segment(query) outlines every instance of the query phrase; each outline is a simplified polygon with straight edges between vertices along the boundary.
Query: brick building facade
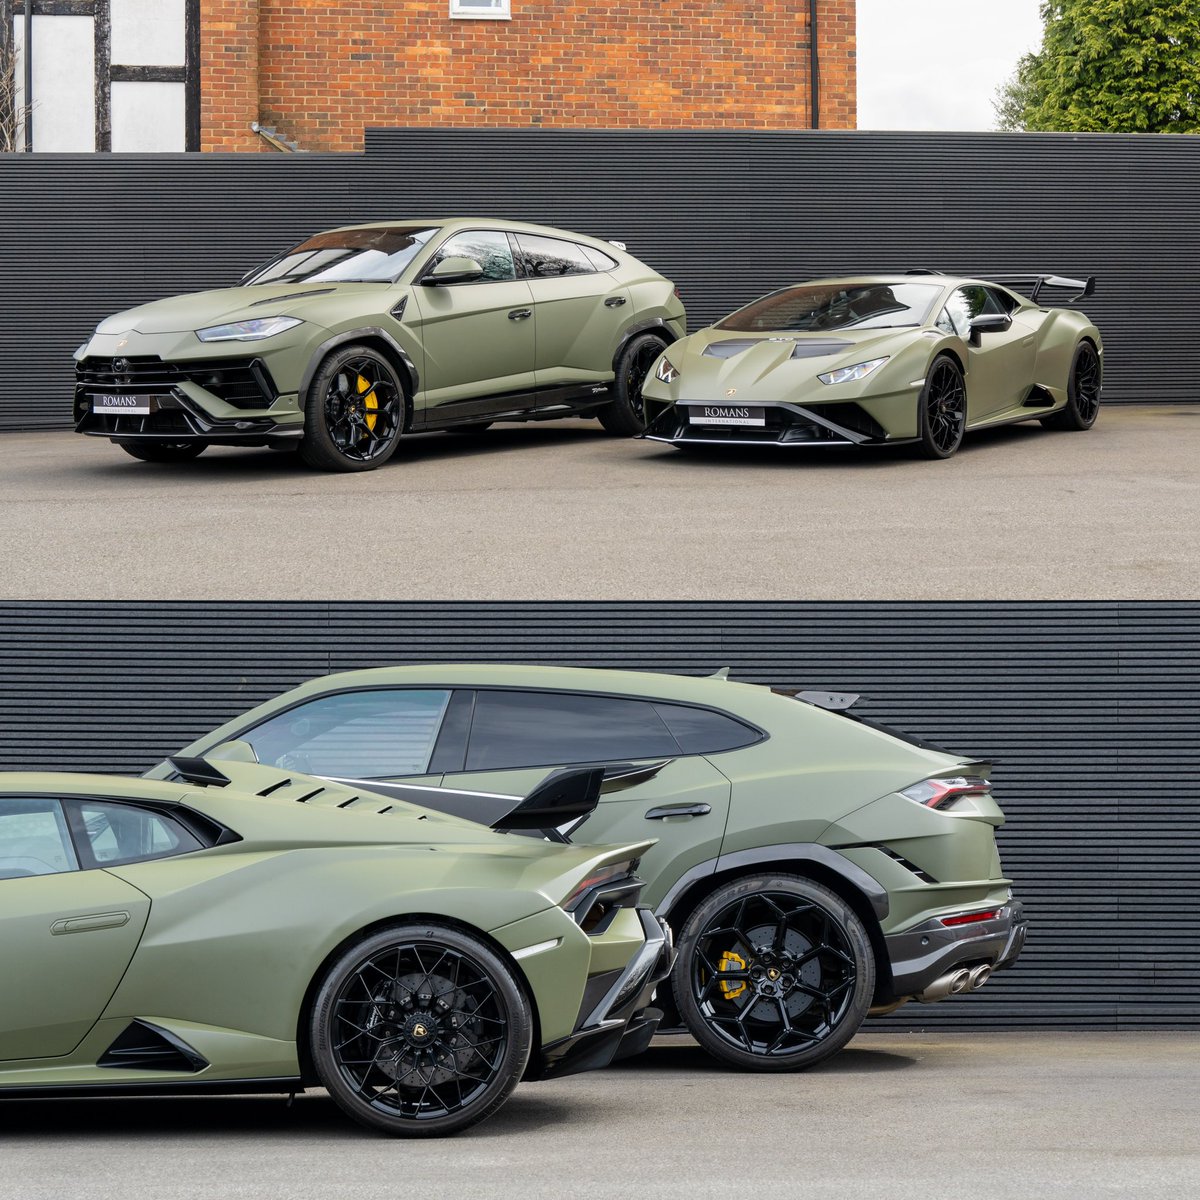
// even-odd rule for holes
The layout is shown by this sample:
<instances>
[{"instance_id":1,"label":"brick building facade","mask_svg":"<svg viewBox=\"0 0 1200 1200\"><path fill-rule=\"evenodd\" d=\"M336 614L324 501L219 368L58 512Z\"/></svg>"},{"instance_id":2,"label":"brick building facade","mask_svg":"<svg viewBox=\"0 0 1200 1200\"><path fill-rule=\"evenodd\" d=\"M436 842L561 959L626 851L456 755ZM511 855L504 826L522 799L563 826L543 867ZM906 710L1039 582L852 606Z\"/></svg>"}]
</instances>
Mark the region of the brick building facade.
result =
<instances>
[{"instance_id":1,"label":"brick building facade","mask_svg":"<svg viewBox=\"0 0 1200 1200\"><path fill-rule=\"evenodd\" d=\"M253 121L271 127L306 150L359 151L367 126L407 126L792 129L812 127L809 0L687 0L655 4L630 0L383 0L200 0L200 146L207 151L254 151L268 147L249 130ZM856 126L855 0L817 0L818 126L843 129ZM510 9L510 19L461 19L450 12L470 4Z\"/></svg>"}]
</instances>

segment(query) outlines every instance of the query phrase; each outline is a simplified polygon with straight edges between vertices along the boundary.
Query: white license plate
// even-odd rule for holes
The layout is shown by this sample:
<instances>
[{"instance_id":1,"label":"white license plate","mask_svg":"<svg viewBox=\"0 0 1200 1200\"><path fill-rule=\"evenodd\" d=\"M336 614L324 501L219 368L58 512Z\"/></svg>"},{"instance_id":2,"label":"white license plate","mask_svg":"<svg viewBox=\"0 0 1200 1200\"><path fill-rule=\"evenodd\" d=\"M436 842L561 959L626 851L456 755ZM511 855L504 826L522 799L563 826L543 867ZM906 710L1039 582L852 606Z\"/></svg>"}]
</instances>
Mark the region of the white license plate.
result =
<instances>
[{"instance_id":1,"label":"white license plate","mask_svg":"<svg viewBox=\"0 0 1200 1200\"><path fill-rule=\"evenodd\" d=\"M690 424L717 426L766 426L766 411L764 407L752 406L710 405L712 406L689 406L688 411Z\"/></svg>"},{"instance_id":2,"label":"white license plate","mask_svg":"<svg viewBox=\"0 0 1200 1200\"><path fill-rule=\"evenodd\" d=\"M149 415L155 408L158 397L151 395L132 395L94 394L91 401L93 413L106 414Z\"/></svg>"}]
</instances>

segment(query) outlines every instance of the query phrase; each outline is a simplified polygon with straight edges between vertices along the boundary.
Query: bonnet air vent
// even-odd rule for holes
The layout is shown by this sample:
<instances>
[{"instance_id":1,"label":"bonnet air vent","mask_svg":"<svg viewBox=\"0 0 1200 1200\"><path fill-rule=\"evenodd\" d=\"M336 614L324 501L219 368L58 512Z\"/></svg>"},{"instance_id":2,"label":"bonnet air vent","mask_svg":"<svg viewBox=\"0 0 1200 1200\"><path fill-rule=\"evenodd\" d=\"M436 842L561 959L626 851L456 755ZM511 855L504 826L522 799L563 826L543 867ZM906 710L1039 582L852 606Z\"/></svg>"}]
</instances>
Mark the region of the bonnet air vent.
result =
<instances>
[{"instance_id":1,"label":"bonnet air vent","mask_svg":"<svg viewBox=\"0 0 1200 1200\"><path fill-rule=\"evenodd\" d=\"M793 349L791 357L795 359L822 357L838 354L853 346L853 342L842 340L798 340Z\"/></svg>"},{"instance_id":2,"label":"bonnet air vent","mask_svg":"<svg viewBox=\"0 0 1200 1200\"><path fill-rule=\"evenodd\" d=\"M109 1047L97 1062L97 1067L106 1068L196 1073L208 1067L208 1061L195 1050L173 1034L149 1022L134 1019Z\"/></svg>"},{"instance_id":3,"label":"bonnet air vent","mask_svg":"<svg viewBox=\"0 0 1200 1200\"><path fill-rule=\"evenodd\" d=\"M757 344L759 340L731 339L710 343L704 350L703 355L724 359L729 359Z\"/></svg>"},{"instance_id":4,"label":"bonnet air vent","mask_svg":"<svg viewBox=\"0 0 1200 1200\"><path fill-rule=\"evenodd\" d=\"M838 354L855 344L844 340L831 339L823 340L780 336L763 339L729 339L711 343L703 351L703 355L724 359L729 359L765 341L784 342L793 342L791 357L796 359L822 357Z\"/></svg>"}]
</instances>

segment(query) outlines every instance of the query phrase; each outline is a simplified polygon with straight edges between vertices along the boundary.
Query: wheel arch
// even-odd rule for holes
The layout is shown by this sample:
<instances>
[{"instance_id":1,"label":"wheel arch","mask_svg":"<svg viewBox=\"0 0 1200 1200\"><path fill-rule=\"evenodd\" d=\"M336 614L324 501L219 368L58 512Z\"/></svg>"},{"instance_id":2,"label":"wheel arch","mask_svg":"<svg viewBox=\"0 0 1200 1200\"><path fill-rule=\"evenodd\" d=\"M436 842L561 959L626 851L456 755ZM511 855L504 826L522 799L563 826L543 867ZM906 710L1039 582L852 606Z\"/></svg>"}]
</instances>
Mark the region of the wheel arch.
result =
<instances>
[{"instance_id":1,"label":"wheel arch","mask_svg":"<svg viewBox=\"0 0 1200 1200\"><path fill-rule=\"evenodd\" d=\"M524 971L508 949L485 931L467 922L445 914L424 912L396 914L373 921L345 937L325 955L308 982L297 1017L296 1044L301 1077L305 1085L317 1086L319 1082L310 1047L310 1026L313 1007L321 985L335 960L356 944L392 927L425 921L449 927L480 940L501 958L511 970L530 1007L532 1026L531 1051L528 1071L539 1057L542 1043L540 1015L535 994Z\"/></svg>"},{"instance_id":2,"label":"wheel arch","mask_svg":"<svg viewBox=\"0 0 1200 1200\"><path fill-rule=\"evenodd\" d=\"M876 966L875 996L891 995L892 975L881 922L890 909L886 891L866 872L826 847L815 844L799 843L725 855L692 869L672 888L657 909L658 914L666 919L678 936L682 926L699 905L721 887L742 878L773 871L805 877L828 888L848 904L862 922L868 936Z\"/></svg>"},{"instance_id":3,"label":"wheel arch","mask_svg":"<svg viewBox=\"0 0 1200 1200\"><path fill-rule=\"evenodd\" d=\"M304 410L312 380L329 354L343 346L351 344L361 344L383 354L400 377L405 392L406 426L411 424L415 397L419 389L419 373L412 359L395 338L384 329L371 326L340 332L323 341L311 354L298 388L298 405Z\"/></svg>"},{"instance_id":4,"label":"wheel arch","mask_svg":"<svg viewBox=\"0 0 1200 1200\"><path fill-rule=\"evenodd\" d=\"M680 339L667 324L664 318L658 317L637 322L623 331L612 358L612 368L615 376L618 361L627 347L635 338L644 334L654 334L662 340L665 348Z\"/></svg>"}]
</instances>

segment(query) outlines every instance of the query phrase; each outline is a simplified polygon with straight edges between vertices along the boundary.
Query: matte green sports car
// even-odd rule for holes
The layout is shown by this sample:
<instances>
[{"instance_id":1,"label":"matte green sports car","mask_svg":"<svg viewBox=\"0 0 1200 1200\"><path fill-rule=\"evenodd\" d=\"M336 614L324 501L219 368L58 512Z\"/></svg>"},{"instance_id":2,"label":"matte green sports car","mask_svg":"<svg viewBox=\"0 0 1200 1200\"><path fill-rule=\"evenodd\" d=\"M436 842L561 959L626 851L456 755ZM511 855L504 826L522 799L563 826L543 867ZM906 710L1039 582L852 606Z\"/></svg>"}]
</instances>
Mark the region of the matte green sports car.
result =
<instances>
[{"instance_id":1,"label":"matte green sports car","mask_svg":"<svg viewBox=\"0 0 1200 1200\"><path fill-rule=\"evenodd\" d=\"M647 1007L655 982L669 970L671 951L667 932L637 901L642 883L632 874L649 841L618 847L572 847L506 835L366 791L254 764L178 759L175 782L45 773L0 775L0 939L7 965L0 997L0 1097L210 1091L294 1092L322 1084L341 1108L364 1125L393 1134L432 1135L454 1132L495 1113L519 1080L594 1068L647 1045L661 1013ZM595 807L601 771L560 772L493 822L501 830L515 830Z\"/></svg>"},{"instance_id":2,"label":"matte green sports car","mask_svg":"<svg viewBox=\"0 0 1200 1200\"><path fill-rule=\"evenodd\" d=\"M157 462L188 461L213 444L296 447L310 466L337 471L367 470L386 462L406 433L436 430L479 431L493 422L595 415L612 434L631 435L643 431L640 385L657 354L685 332L685 312L673 284L614 243L540 226L490 219L391 221L318 233L247 275L238 286L149 303L106 319L76 354L75 421L79 433L109 438L136 458Z\"/></svg>"},{"instance_id":3,"label":"matte green sports car","mask_svg":"<svg viewBox=\"0 0 1200 1200\"><path fill-rule=\"evenodd\" d=\"M1036 419L1049 429L1084 430L1094 424L1100 404L1103 354L1100 332L1081 313L1038 304L1044 290L1072 289L1076 300L1092 293L1095 284L1048 275L1010 283L1032 283L1030 299L1002 283L914 271L906 275L824 279L791 286L769 294L668 348L656 362L643 388L648 438L682 447L725 445L792 447L915 443L928 458L947 458L959 448L965 431Z\"/></svg>"},{"instance_id":4,"label":"matte green sports car","mask_svg":"<svg viewBox=\"0 0 1200 1200\"><path fill-rule=\"evenodd\" d=\"M813 694L797 697L723 679L580 669L462 665L398 667L354 672L317 679L243 714L193 744L185 753L263 762L328 777L489 823L553 770L572 764L601 765L606 778L600 803L587 817L555 825L548 836L592 844L659 838L641 859L647 900L679 933L680 950L670 987L658 993L668 1026L685 1026L717 1058L752 1069L779 1070L810 1066L844 1046L868 1014L911 999L931 1001L980 988L995 967L1011 964L1022 948L1026 923L1001 868L993 834L1004 819L991 794L988 764L920 744L854 718L851 697ZM151 774L171 774L166 762Z\"/></svg>"}]
</instances>

